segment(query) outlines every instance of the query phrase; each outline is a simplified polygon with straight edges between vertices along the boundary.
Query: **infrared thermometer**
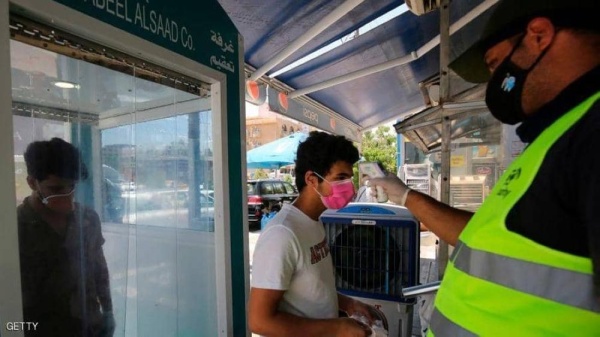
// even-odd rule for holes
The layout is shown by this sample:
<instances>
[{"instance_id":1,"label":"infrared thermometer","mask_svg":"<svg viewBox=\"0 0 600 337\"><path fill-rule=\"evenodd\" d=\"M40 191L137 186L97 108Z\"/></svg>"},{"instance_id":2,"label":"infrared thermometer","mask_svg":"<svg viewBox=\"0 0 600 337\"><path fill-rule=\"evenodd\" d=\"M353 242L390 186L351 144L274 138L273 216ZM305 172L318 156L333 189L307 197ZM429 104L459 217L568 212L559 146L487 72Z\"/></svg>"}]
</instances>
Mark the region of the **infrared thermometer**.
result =
<instances>
[{"instance_id":1,"label":"infrared thermometer","mask_svg":"<svg viewBox=\"0 0 600 337\"><path fill-rule=\"evenodd\" d=\"M376 178L383 177L386 175L377 162L360 162L358 165L360 176L366 175L370 178ZM376 186L377 198L377 202L383 203L388 201L388 197L384 190L382 186Z\"/></svg>"}]
</instances>

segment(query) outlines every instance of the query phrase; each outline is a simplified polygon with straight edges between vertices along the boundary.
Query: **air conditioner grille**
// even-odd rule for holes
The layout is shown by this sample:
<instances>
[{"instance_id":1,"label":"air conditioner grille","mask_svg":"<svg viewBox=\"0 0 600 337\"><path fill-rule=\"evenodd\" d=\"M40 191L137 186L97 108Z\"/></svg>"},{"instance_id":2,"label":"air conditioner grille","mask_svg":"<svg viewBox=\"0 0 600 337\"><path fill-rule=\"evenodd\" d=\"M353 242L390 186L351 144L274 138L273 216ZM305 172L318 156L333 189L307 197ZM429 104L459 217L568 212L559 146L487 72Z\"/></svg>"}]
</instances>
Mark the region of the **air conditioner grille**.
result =
<instances>
[{"instance_id":1,"label":"air conditioner grille","mask_svg":"<svg viewBox=\"0 0 600 337\"><path fill-rule=\"evenodd\" d=\"M326 227L328 240L335 269L336 288L366 294L373 294L388 298L401 299L402 287L414 285L415 281L413 260L418 253L410 241L414 235L409 227L390 227L367 225L355 225L328 223Z\"/></svg>"}]
</instances>

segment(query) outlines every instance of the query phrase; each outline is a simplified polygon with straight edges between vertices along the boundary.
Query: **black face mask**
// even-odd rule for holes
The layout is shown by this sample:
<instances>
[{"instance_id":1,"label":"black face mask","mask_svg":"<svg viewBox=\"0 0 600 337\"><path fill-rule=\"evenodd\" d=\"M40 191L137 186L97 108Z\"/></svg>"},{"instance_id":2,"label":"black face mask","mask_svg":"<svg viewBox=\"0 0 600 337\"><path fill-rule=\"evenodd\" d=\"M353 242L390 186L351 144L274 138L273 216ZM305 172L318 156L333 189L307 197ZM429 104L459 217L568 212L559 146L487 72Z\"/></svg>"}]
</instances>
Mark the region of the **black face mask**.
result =
<instances>
[{"instance_id":1,"label":"black face mask","mask_svg":"<svg viewBox=\"0 0 600 337\"><path fill-rule=\"evenodd\" d=\"M543 51L529 68L523 69L519 67L511 61L512 56L520 45L525 35L523 35L507 57L504 60L495 70L487 86L486 95L486 103L492 115L502 123L513 125L525 120L525 115L522 105L522 96L525 82L528 75L543 57L550 47L550 45Z\"/></svg>"}]
</instances>

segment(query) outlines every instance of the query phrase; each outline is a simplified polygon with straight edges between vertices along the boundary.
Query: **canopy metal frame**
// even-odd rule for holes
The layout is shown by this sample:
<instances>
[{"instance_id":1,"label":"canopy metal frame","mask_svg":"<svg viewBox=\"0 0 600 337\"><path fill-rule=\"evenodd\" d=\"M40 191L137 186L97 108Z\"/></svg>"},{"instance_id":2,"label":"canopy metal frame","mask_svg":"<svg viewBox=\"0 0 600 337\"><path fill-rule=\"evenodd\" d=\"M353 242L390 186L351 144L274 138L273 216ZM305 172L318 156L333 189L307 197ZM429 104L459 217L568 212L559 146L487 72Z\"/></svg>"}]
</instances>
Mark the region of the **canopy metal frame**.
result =
<instances>
[{"instance_id":1,"label":"canopy metal frame","mask_svg":"<svg viewBox=\"0 0 600 337\"><path fill-rule=\"evenodd\" d=\"M345 16L356 15L356 10L360 5L367 6L367 2L360 0L348 0L343 2L304 32L267 59L256 66L246 62L246 79L264 83L300 102L318 111L346 121L348 125L359 131L373 127L380 123L394 119L398 120L411 113L428 108L429 100L425 93L425 88L421 88L423 99L422 106L415 106L418 102L413 95L406 110L397 110L397 116L391 117L391 110L378 112L386 116L385 120L377 121L377 118L357 118L356 112L344 111L345 107L331 101L331 91L324 90L346 83L363 79L371 75L405 65L415 63L414 67L423 67L422 62L429 62L425 56L437 47L441 48L442 34L436 36L420 46L409 51L403 56L364 68L323 80L323 76L314 76L319 82L301 86L293 85L289 82L297 82L297 75L287 75L295 71L300 75L312 69L294 69L276 77L271 77L267 75L270 70L286 66L293 63L306 54L306 47L310 45L311 40L318 39L322 36L327 36L328 28L334 28L338 21ZM448 19L449 26L444 29L452 36L463 29L467 33L469 25L496 4L499 0L483 0L456 19L452 25ZM361 35L361 39L352 39L344 42L344 48L351 48L353 44L361 47L361 41L368 38ZM335 49L316 58L314 62L327 58ZM377 111L365 111L367 117L379 115ZM247 17L238 15L241 25L246 24ZM376 107L372 103L361 108ZM257 45L251 45L250 50L256 50ZM347 85L334 90L346 90ZM401 74L406 70L394 69ZM256 19L269 19L269 15ZM453 78L450 88L457 81ZM408 13L401 15L411 16L415 14ZM306 82L305 78L299 82ZM448 103L453 100L449 98Z\"/></svg>"}]
</instances>

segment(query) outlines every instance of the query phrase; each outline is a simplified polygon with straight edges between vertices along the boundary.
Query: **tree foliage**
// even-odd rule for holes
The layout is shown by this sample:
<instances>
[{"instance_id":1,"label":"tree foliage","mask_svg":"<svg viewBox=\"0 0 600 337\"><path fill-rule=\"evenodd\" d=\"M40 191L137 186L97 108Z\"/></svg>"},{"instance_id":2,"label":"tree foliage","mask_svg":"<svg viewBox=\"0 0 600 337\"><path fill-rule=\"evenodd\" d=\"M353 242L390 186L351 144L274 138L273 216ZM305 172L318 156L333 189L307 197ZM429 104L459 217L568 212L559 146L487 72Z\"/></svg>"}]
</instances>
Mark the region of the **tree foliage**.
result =
<instances>
[{"instance_id":1,"label":"tree foliage","mask_svg":"<svg viewBox=\"0 0 600 337\"><path fill-rule=\"evenodd\" d=\"M374 131L368 131L363 134L362 145L362 155L366 161L373 162L378 162L382 163L386 171L396 173L397 168L396 163L396 135L389 126L380 126Z\"/></svg>"},{"instance_id":2,"label":"tree foliage","mask_svg":"<svg viewBox=\"0 0 600 337\"><path fill-rule=\"evenodd\" d=\"M261 169L258 169L254 172L253 179L266 179L269 177L267 172L265 170Z\"/></svg>"}]
</instances>

